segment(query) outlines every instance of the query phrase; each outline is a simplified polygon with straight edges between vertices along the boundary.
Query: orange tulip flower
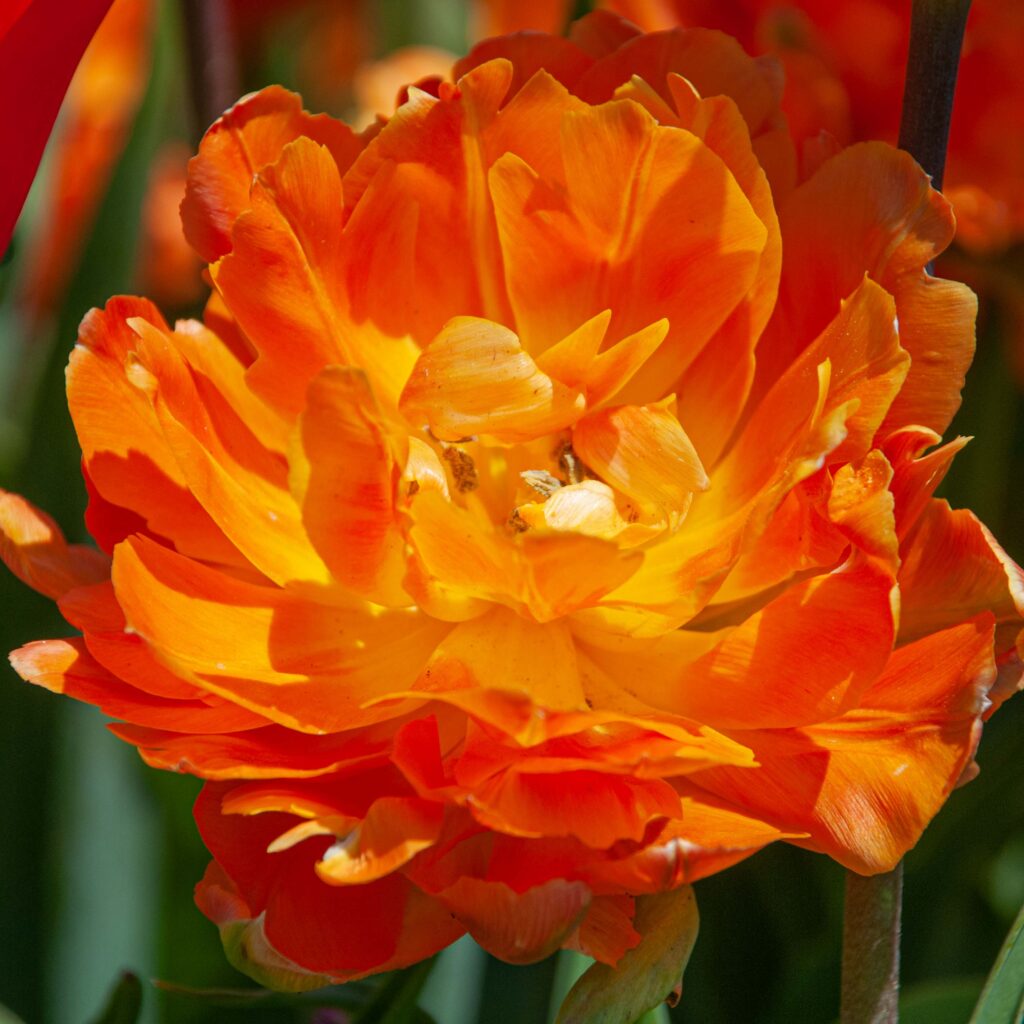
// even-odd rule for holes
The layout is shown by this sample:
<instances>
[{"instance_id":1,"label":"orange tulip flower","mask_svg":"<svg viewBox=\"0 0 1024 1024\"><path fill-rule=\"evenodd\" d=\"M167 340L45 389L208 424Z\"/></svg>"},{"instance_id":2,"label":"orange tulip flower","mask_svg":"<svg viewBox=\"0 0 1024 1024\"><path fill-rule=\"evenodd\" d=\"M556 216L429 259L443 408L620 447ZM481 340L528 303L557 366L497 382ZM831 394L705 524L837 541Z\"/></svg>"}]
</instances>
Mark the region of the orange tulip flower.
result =
<instances>
[{"instance_id":1,"label":"orange tulip flower","mask_svg":"<svg viewBox=\"0 0 1024 1024\"><path fill-rule=\"evenodd\" d=\"M191 164L183 224L215 287L203 321L168 325L149 301L122 297L85 317L67 380L91 498L86 521L101 550L67 544L49 518L12 494L0 503L3 559L29 584L53 597L81 637L30 643L11 656L24 679L101 707L150 765L208 779L195 815L214 860L196 895L240 968L276 987L303 988L398 967L428 956L466 932L499 958L524 963L569 946L611 964L638 942L634 899L706 877L780 838L827 854L861 874L889 870L908 850L972 762L984 716L1017 687L1024 577L975 517L931 496L963 440L942 444L973 349L974 295L963 285L928 277L924 268L953 236L951 208L907 155L878 143L849 147L795 187L793 146L780 115L778 70L717 32L680 30L645 37L606 13L579 21L570 38L515 36L481 43L433 93L414 88L388 122L359 135L275 87L244 99L209 130Z\"/></svg>"},{"instance_id":2,"label":"orange tulip flower","mask_svg":"<svg viewBox=\"0 0 1024 1024\"><path fill-rule=\"evenodd\" d=\"M840 3L829 0L604 0L603 5L651 31L679 25L721 29L737 37L750 53L775 53L785 68L787 87L783 105L796 138L812 140L824 129L841 145L868 139L896 140L909 39L911 0L856 0ZM977 251L998 250L1024 237L1024 83L1019 70L1024 37L1024 6L1002 0L974 0L967 25L952 121L944 188L957 213L959 243Z\"/></svg>"}]
</instances>

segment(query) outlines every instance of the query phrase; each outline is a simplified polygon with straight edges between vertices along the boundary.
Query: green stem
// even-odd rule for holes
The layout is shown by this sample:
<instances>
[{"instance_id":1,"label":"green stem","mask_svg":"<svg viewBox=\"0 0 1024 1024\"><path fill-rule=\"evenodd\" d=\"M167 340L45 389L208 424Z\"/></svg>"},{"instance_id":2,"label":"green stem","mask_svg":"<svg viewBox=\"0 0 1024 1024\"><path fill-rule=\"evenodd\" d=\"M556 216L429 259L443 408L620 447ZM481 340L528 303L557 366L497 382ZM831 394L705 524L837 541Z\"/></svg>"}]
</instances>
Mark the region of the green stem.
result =
<instances>
[{"instance_id":1,"label":"green stem","mask_svg":"<svg viewBox=\"0 0 1024 1024\"><path fill-rule=\"evenodd\" d=\"M896 1024L898 1019L899 974L900 955L899 951L903 863L889 873L866 877L847 871L845 891L840 1024Z\"/></svg>"},{"instance_id":2,"label":"green stem","mask_svg":"<svg viewBox=\"0 0 1024 1024\"><path fill-rule=\"evenodd\" d=\"M911 32L898 145L913 156L931 177L935 188L941 190L961 45L971 0L914 0L911 19Z\"/></svg>"}]
</instances>

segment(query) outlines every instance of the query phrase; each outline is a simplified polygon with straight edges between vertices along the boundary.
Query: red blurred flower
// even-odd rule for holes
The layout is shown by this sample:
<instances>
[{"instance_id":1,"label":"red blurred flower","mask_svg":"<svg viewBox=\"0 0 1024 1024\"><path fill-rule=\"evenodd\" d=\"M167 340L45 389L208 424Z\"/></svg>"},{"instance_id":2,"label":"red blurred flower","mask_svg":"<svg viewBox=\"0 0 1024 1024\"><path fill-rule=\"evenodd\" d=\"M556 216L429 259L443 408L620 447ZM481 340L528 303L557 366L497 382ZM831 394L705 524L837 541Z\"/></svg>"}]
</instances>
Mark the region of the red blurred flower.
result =
<instances>
[{"instance_id":1,"label":"red blurred flower","mask_svg":"<svg viewBox=\"0 0 1024 1024\"><path fill-rule=\"evenodd\" d=\"M0 177L0 251L6 249L66 89L84 50L110 5L111 0L81 0L70 6L60 0L15 0L0 12L0 117L9 139L17 140L17 144L8 147ZM46 68L46 75L37 74L40 68Z\"/></svg>"},{"instance_id":2,"label":"red blurred flower","mask_svg":"<svg viewBox=\"0 0 1024 1024\"><path fill-rule=\"evenodd\" d=\"M130 131L148 79L150 61L148 41L152 25L152 6L149 0L116 0L86 49L62 106L62 117L54 147L52 176L42 208L41 221L29 243L24 304L34 318L54 309L80 256L85 240Z\"/></svg>"}]
</instances>

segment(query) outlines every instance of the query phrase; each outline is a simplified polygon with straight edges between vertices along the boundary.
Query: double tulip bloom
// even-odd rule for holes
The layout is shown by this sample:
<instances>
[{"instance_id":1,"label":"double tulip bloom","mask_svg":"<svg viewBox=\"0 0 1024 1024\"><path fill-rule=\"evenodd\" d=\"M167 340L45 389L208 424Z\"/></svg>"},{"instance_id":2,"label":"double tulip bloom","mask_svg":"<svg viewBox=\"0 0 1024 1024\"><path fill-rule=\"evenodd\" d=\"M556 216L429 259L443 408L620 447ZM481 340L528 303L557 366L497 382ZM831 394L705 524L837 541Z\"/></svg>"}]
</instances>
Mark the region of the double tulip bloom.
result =
<instances>
[{"instance_id":1,"label":"double tulip bloom","mask_svg":"<svg viewBox=\"0 0 1024 1024\"><path fill-rule=\"evenodd\" d=\"M570 946L611 965L636 944L635 899L703 878L780 839L822 852L865 875L894 867L972 764L983 718L1017 687L1024 578L975 517L932 496L963 440L942 444L973 349L974 297L965 286L929 277L925 267L953 237L951 210L910 157L878 142L840 151L799 181L775 68L715 31L678 30L646 36L603 12L577 23L569 39L527 34L483 42L443 81L412 87L392 117L359 135L275 87L245 98L209 130L191 166L183 223L215 286L203 321L168 326L147 300L120 297L84 319L67 386L90 496L87 524L100 549L67 544L47 516L8 494L0 505L4 560L28 583L53 597L81 637L30 643L12 656L24 679L100 706L150 765L206 778L195 816L214 859L196 894L236 962L266 983L299 989L398 967L431 955L466 932L499 958L522 963Z\"/></svg>"}]
</instances>

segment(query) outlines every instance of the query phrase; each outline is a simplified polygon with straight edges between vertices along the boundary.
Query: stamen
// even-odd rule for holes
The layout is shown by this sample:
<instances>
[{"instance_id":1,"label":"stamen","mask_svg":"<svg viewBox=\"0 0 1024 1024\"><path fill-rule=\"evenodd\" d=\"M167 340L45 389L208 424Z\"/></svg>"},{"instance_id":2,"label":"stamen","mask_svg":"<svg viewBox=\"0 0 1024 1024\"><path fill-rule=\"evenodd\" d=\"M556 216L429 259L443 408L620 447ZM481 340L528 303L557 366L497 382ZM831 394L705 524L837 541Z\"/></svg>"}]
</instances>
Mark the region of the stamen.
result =
<instances>
[{"instance_id":1,"label":"stamen","mask_svg":"<svg viewBox=\"0 0 1024 1024\"><path fill-rule=\"evenodd\" d=\"M563 486L562 481L550 473L544 470L527 470L519 474L528 485L546 499Z\"/></svg>"},{"instance_id":2,"label":"stamen","mask_svg":"<svg viewBox=\"0 0 1024 1024\"><path fill-rule=\"evenodd\" d=\"M576 455L572 446L571 442L565 442L553 453L560 468L566 476L570 484L577 484L582 482L588 475L586 467Z\"/></svg>"},{"instance_id":3,"label":"stamen","mask_svg":"<svg viewBox=\"0 0 1024 1024\"><path fill-rule=\"evenodd\" d=\"M459 492L463 493L475 490L479 484L476 466L471 456L463 450L452 445L446 445L442 450L442 456L450 467L456 488Z\"/></svg>"},{"instance_id":4,"label":"stamen","mask_svg":"<svg viewBox=\"0 0 1024 1024\"><path fill-rule=\"evenodd\" d=\"M507 521L507 525L513 532L520 533L527 531L530 527L522 517L518 508L514 508Z\"/></svg>"}]
</instances>

